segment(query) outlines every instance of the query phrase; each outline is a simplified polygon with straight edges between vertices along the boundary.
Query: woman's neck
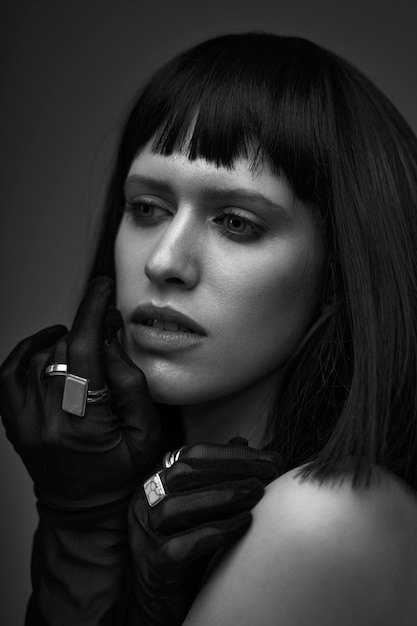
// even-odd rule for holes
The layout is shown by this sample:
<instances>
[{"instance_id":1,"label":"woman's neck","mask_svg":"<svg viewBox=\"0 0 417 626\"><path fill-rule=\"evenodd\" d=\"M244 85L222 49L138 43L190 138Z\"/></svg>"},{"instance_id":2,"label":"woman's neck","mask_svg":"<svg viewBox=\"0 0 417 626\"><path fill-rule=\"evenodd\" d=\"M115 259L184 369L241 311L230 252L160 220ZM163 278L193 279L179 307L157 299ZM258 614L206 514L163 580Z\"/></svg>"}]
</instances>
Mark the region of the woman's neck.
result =
<instances>
[{"instance_id":1,"label":"woman's neck","mask_svg":"<svg viewBox=\"0 0 417 626\"><path fill-rule=\"evenodd\" d=\"M185 444L190 445L200 442L227 443L231 438L239 436L246 438L252 447L258 447L262 445L268 413L271 409L279 387L280 372L274 373L251 386L229 396L197 405L188 405L180 407L180 413L185 435Z\"/></svg>"}]
</instances>

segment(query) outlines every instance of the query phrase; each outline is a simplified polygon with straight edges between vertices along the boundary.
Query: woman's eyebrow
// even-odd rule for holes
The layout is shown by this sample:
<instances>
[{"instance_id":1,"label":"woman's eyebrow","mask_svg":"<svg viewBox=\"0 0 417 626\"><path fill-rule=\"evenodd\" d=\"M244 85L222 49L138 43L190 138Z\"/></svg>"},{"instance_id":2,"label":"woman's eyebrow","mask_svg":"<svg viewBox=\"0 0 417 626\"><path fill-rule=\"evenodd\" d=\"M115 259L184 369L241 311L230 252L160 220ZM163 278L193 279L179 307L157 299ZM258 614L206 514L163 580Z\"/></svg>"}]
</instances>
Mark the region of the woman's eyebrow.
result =
<instances>
[{"instance_id":1,"label":"woman's eyebrow","mask_svg":"<svg viewBox=\"0 0 417 626\"><path fill-rule=\"evenodd\" d=\"M142 185L148 188L163 191L167 193L172 193L173 190L172 187L166 180L158 178L145 176L140 174L133 174L128 176L125 182L124 187L125 194L131 186L133 187L136 185Z\"/></svg>"},{"instance_id":2,"label":"woman's eyebrow","mask_svg":"<svg viewBox=\"0 0 417 626\"><path fill-rule=\"evenodd\" d=\"M281 204L272 200L267 196L257 191L244 188L233 188L210 186L204 186L202 189L202 195L209 200L216 200L224 202L237 202L244 201L258 205L262 205L267 208L284 210L284 208Z\"/></svg>"},{"instance_id":3,"label":"woman's eyebrow","mask_svg":"<svg viewBox=\"0 0 417 626\"><path fill-rule=\"evenodd\" d=\"M215 201L225 203L232 203L247 202L267 209L284 211L288 211L282 204L273 201L267 196L257 191L248 189L244 187L232 188L228 188L225 186L207 185L203 185L200 191L201 196L209 201ZM151 177L140 174L133 174L127 177L124 186L124 192L127 193L130 187L134 187L140 184L150 190L161 191L168 194L173 194L173 187L167 180L153 176Z\"/></svg>"}]
</instances>

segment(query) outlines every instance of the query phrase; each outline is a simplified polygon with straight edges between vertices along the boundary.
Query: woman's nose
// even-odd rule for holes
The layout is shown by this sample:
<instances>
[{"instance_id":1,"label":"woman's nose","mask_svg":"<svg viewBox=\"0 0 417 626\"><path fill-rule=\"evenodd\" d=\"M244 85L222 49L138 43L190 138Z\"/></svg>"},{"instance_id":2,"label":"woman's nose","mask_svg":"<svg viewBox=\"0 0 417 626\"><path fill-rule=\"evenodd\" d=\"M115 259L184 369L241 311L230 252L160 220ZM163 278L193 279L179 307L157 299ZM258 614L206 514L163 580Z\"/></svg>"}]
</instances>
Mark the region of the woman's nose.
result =
<instances>
[{"instance_id":1,"label":"woman's nose","mask_svg":"<svg viewBox=\"0 0 417 626\"><path fill-rule=\"evenodd\" d=\"M182 215L178 213L171 220L152 250L145 264L145 273L151 282L160 285L177 285L184 289L191 289L197 284L199 276L199 247L197 227L193 218L186 214Z\"/></svg>"}]
</instances>

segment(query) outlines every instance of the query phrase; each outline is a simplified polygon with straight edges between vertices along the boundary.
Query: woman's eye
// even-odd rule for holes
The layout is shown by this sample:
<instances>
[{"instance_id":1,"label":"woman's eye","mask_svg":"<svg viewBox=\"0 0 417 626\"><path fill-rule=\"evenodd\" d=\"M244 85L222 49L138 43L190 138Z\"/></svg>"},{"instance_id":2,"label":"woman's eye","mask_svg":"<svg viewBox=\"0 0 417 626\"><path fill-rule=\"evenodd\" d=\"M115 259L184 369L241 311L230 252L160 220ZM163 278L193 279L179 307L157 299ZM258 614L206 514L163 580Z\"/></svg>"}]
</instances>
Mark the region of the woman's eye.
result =
<instances>
[{"instance_id":1,"label":"woman's eye","mask_svg":"<svg viewBox=\"0 0 417 626\"><path fill-rule=\"evenodd\" d=\"M234 215L227 215L225 221L225 225L231 230L238 233L244 233L250 228L250 224L245 220L238 216Z\"/></svg>"},{"instance_id":2,"label":"woman's eye","mask_svg":"<svg viewBox=\"0 0 417 626\"><path fill-rule=\"evenodd\" d=\"M169 210L155 203L155 202L135 200L136 201L127 201L125 207L125 212L137 223L155 222L171 215Z\"/></svg>"},{"instance_id":3,"label":"woman's eye","mask_svg":"<svg viewBox=\"0 0 417 626\"><path fill-rule=\"evenodd\" d=\"M238 213L228 213L215 220L222 225L223 233L230 238L236 240L253 240L257 238L261 235L262 229L260 225L249 219L245 216Z\"/></svg>"}]
</instances>

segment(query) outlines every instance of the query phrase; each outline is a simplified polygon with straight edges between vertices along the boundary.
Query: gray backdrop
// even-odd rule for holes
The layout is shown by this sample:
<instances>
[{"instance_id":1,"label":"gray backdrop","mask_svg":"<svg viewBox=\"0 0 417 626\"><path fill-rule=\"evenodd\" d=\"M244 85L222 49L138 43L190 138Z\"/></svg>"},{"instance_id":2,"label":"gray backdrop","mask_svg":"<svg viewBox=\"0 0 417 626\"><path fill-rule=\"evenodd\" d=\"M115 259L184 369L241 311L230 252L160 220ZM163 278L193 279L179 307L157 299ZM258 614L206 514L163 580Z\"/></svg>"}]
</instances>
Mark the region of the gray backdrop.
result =
<instances>
[{"instance_id":1,"label":"gray backdrop","mask_svg":"<svg viewBox=\"0 0 417 626\"><path fill-rule=\"evenodd\" d=\"M0 361L20 339L52 323L70 323L91 248L89 242L95 227L94 217L101 203L117 129L130 101L142 80L174 53L209 36L226 32L257 29L306 37L346 57L362 69L391 97L413 128L417 130L417 63L416 12L414 0L379 1L296 0L212 1L70 0L9 0L2 3L0 15L2 51L1 106L1 158L0 265L1 278L0 337ZM29 557L36 516L31 485L23 466L0 430L0 492L1 502L0 525L0 623L4 626L21 625L29 589Z\"/></svg>"}]
</instances>

